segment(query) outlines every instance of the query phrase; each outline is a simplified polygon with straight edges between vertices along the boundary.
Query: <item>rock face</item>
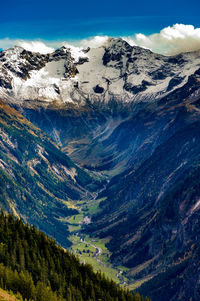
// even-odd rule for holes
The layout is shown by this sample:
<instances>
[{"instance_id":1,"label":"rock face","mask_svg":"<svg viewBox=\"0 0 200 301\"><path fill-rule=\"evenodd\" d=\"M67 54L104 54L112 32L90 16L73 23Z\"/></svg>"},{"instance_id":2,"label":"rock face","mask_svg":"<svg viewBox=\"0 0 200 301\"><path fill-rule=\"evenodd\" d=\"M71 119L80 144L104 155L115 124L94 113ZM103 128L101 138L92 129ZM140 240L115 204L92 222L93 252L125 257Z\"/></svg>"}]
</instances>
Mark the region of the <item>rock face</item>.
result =
<instances>
[{"instance_id":1,"label":"rock face","mask_svg":"<svg viewBox=\"0 0 200 301\"><path fill-rule=\"evenodd\" d=\"M182 86L187 80L188 76L196 71L200 62L200 54L198 51L193 53L187 53L171 57L155 54L148 50L137 47L132 47L128 43L121 39L110 39L102 46L94 49L80 50L75 53L72 49L63 47L50 54L42 55L38 53L32 53L19 47L15 47L0 53L0 71L1 94L4 99L12 98L17 99L20 103L24 100L49 103L66 104L81 107L90 104L98 103L99 104L112 102L123 103L130 103L138 101L154 101L178 87Z\"/></svg>"},{"instance_id":2,"label":"rock face","mask_svg":"<svg viewBox=\"0 0 200 301\"><path fill-rule=\"evenodd\" d=\"M92 222L85 226L88 233L109 239L108 248L112 251L112 263L123 264L130 268L129 278L139 284L146 281L140 289L143 293L151 296L153 300L192 300L196 301L200 299L199 284L199 247L200 235L199 231L200 207L199 183L200 145L199 133L200 127L200 52L186 53L171 57L162 56L140 47L133 47L121 39L109 39L104 45L95 49L91 48L76 52L72 49L62 47L51 54L43 55L26 51L21 48L15 48L2 52L0 58L0 94L5 101L15 108L30 121L47 133L78 165L102 174L110 180L107 186L98 197L106 198L101 204L101 210L92 217ZM78 167L70 168L69 180L60 166L51 153L48 158L49 165L44 159L43 173L53 164L55 176L63 175L71 192L62 187L60 194L69 193L68 198L79 198L88 190L94 190L96 184L80 170L80 176L76 176ZM2 152L13 155L12 149L17 141L12 141L3 131ZM36 163L42 156L46 157L45 152L36 148L34 155L36 161L29 164L29 173L41 170ZM12 170L8 168L11 157L1 161L1 168L7 170L12 178ZM65 156L59 148L59 157ZM75 185L74 179L81 182ZM55 192L49 191L48 197ZM23 182L19 183L24 190ZM42 219L39 226L44 224ZM21 194L17 197L22 200ZM23 157L21 152L19 158ZM60 199L61 195L55 197Z\"/></svg>"},{"instance_id":3,"label":"rock face","mask_svg":"<svg viewBox=\"0 0 200 301\"><path fill-rule=\"evenodd\" d=\"M0 100L0 198L1 208L12 213L16 216L20 217L25 221L38 227L56 239L59 243L66 247L70 244L67 238L68 231L67 226L63 220L68 216L76 214L76 210L69 209L66 202L72 199L77 200L83 198L96 188L98 183L91 178L87 173L78 167L64 154L60 150L51 139L38 128L32 124L16 111Z\"/></svg>"},{"instance_id":4,"label":"rock face","mask_svg":"<svg viewBox=\"0 0 200 301\"><path fill-rule=\"evenodd\" d=\"M200 96L200 86L199 71L188 80L186 85L157 102L156 106L149 105L143 109L133 118L120 125L121 129L116 129L113 134L120 147L125 138L127 133L133 132L129 143L135 140L137 146L131 156L133 167L112 178L106 189L100 196L108 199L101 203L101 211L93 217L93 222L88 227L88 231L98 236L111 238L107 246L112 252L112 259L114 263L122 263L131 269L130 276L139 282L149 277L153 278L141 287L141 292L148 293L153 300L196 300L200 297L199 284L199 248L200 234L199 230L200 204L199 200L200 196L199 166L200 162L200 141L199 137L200 125L200 110L199 106ZM124 148L129 147L125 144Z\"/></svg>"},{"instance_id":5,"label":"rock face","mask_svg":"<svg viewBox=\"0 0 200 301\"><path fill-rule=\"evenodd\" d=\"M123 125L128 126L126 135L125 127L119 125L131 117L134 123L133 117L149 103L155 104L160 99L168 95L178 88L182 87L186 84L188 77L196 71L200 62L200 52L186 53L171 57L164 56L153 53L149 50L131 46L121 39L109 39L103 46L75 52L73 49L63 47L50 54L42 55L38 53L32 53L17 47L1 52L0 63L0 94L5 101L10 103L32 122L51 135L76 162L93 169L102 170L108 170L112 175L123 171L133 165L133 157L137 157L138 163L143 155L137 151L140 139L139 128L143 125L138 123L136 132L131 131L132 123L128 122ZM117 131L121 132L121 142L115 141ZM144 128L147 136L149 135L148 129ZM132 138L138 134L137 140Z\"/></svg>"},{"instance_id":6,"label":"rock face","mask_svg":"<svg viewBox=\"0 0 200 301\"><path fill-rule=\"evenodd\" d=\"M45 66L45 62L48 58L48 56L42 55L38 53L38 54L31 53L30 51L27 51L20 47L15 47L8 50L0 53L0 57L2 68L3 68L9 72L11 78L15 76L19 77L25 80L30 77L29 72L33 70L38 70Z\"/></svg>"}]
</instances>

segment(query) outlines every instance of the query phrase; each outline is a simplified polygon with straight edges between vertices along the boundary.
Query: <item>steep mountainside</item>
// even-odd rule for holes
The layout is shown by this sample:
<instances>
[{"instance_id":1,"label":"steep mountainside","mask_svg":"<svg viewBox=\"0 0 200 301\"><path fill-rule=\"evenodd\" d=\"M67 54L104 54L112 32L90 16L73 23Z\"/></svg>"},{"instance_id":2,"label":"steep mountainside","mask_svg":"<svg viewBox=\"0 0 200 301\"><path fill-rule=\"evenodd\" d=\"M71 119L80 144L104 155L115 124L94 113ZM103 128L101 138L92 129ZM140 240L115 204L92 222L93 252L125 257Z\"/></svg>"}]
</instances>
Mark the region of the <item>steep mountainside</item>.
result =
<instances>
[{"instance_id":1,"label":"steep mountainside","mask_svg":"<svg viewBox=\"0 0 200 301\"><path fill-rule=\"evenodd\" d=\"M15 294L19 292L25 300L46 301L94 301L98 300L113 301L140 301L144 300L138 293L132 294L130 292L119 287L112 281L105 278L105 276L99 273L95 273L90 265L81 264L77 258L62 248L56 245L55 241L49 238L41 232L37 230L32 226L24 225L21 220L14 220L13 216L9 215L6 217L1 211L0 221L0 286L8 290L12 290ZM145 298L145 301L150 301L149 298Z\"/></svg>"},{"instance_id":2,"label":"steep mountainside","mask_svg":"<svg viewBox=\"0 0 200 301\"><path fill-rule=\"evenodd\" d=\"M78 200L89 195L88 189L93 190L97 188L95 181L84 171L79 168L65 155L61 151L41 130L37 128L16 111L12 109L2 101L0 101L0 191L1 208L11 212L15 215L21 217L26 221L37 226L44 231L58 240L64 246L68 246L67 236L67 227L63 221L64 217L74 214L76 210L68 209L67 205L67 201L71 200Z\"/></svg>"},{"instance_id":3,"label":"steep mountainside","mask_svg":"<svg viewBox=\"0 0 200 301\"><path fill-rule=\"evenodd\" d=\"M72 104L75 106L83 106L89 103L130 102L141 100L149 101L159 97L168 93L178 86L182 86L187 80L188 76L195 72L200 62L200 52L186 53L171 57L164 56L153 53L149 50L138 47L133 47L123 40L110 38L103 46L96 48L89 48L75 53L72 49L64 47L57 50L52 54L42 55L38 53L32 53L19 47L12 48L0 53L0 73L2 92L6 92L11 98L13 97L20 102L23 100L34 100L43 102L47 104L55 101L59 104Z\"/></svg>"},{"instance_id":4,"label":"steep mountainside","mask_svg":"<svg viewBox=\"0 0 200 301\"><path fill-rule=\"evenodd\" d=\"M167 300L164 286L167 290L169 300L190 300L199 300L199 263L198 259L200 235L199 229L200 207L199 201L200 185L199 179L200 149L200 124L199 120L200 114L199 102L200 98L200 89L199 72L196 72L184 87L158 102L156 107L149 105L139 114L141 123L148 128L148 141L144 135L141 145L150 144L149 148L140 148L142 155L136 157L139 162L136 161L135 167L113 178L101 196L108 198L101 205L101 211L93 218L93 222L90 226L90 230L98 236L111 238L108 246L112 252L112 260L116 263L121 262L131 268L130 276L139 281L147 276L154 277L162 272L162 279L159 275L156 286L153 279L147 286L153 300ZM134 134L137 126L132 120L131 125ZM159 146L152 150L151 144L158 144L159 140ZM144 158L146 149L150 151L149 155ZM150 133L154 128L154 136ZM190 270L193 265L193 274ZM137 132L142 135L142 130ZM159 132L157 130L159 121Z\"/></svg>"},{"instance_id":5,"label":"steep mountainside","mask_svg":"<svg viewBox=\"0 0 200 301\"><path fill-rule=\"evenodd\" d=\"M199 68L200 60L200 52L185 53L171 57L164 56L153 53L149 50L138 47L133 47L121 39L109 39L102 47L74 51L74 49L63 47L50 54L42 55L38 53L32 53L19 47L15 47L0 53L0 94L5 101L10 103L28 119L54 138L56 142L61 145L63 150L77 163L92 169L103 171L109 175L115 175L133 166L131 162L140 161L140 156L144 156L140 150L140 143L143 139L142 135L149 137L149 130L143 127L143 120L137 121L137 113L142 111L149 102L156 105L156 101L172 93L176 88L184 86L190 76ZM146 153L156 148L155 142L150 149L144 150ZM133 134L132 127L132 122L138 125ZM161 132L162 128L152 129L153 136L157 130ZM121 133L118 141L116 137L117 131ZM121 123L131 118L130 122ZM131 139L137 135L137 139Z\"/></svg>"},{"instance_id":6,"label":"steep mountainside","mask_svg":"<svg viewBox=\"0 0 200 301\"><path fill-rule=\"evenodd\" d=\"M140 289L156 301L167 300L198 301L200 297L199 286L199 246L200 236L199 229L200 197L199 193L200 135L200 52L185 53L170 57L155 54L149 50L131 46L121 39L109 39L104 45L94 49L90 48L76 52L72 49L63 47L50 54L43 55L15 47L0 53L0 94L2 99L54 139L54 143L38 129L21 116L2 103L1 124L3 130L0 134L2 141L0 147L3 162L0 161L4 184L2 188L4 209L12 208L13 212L24 217L28 211L28 221L37 225L54 237L62 244L66 244L66 227L62 219L73 212L65 206L67 200L89 199L94 190L93 201L98 197L101 209L92 217L92 223L84 226L84 231L98 237L106 238L107 246L112 253L111 261L118 266L122 264L130 269L129 276L138 286L144 283ZM106 178L108 185L100 187L86 172L76 166L78 165ZM43 214L41 219L38 214L40 210ZM40 196L41 202L35 201ZM77 165L73 164L71 158Z\"/></svg>"}]
</instances>

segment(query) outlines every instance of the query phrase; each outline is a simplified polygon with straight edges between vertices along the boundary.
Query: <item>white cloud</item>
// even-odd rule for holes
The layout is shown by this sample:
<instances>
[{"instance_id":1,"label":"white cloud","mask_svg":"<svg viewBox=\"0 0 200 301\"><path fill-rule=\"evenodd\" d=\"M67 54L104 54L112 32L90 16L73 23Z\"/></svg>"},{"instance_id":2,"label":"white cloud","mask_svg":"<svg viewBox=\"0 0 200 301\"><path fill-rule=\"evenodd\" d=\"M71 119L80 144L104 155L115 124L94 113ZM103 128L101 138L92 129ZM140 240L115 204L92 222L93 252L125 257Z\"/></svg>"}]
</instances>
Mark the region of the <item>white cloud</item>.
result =
<instances>
[{"instance_id":1,"label":"white cloud","mask_svg":"<svg viewBox=\"0 0 200 301\"><path fill-rule=\"evenodd\" d=\"M128 41L129 43L143 47L148 48L155 52L167 55L172 55L184 52L194 51L200 49L200 28L194 28L194 25L174 24L176 25L166 27L159 32L161 33L156 33L148 36L141 33L137 34L133 37L123 38Z\"/></svg>"},{"instance_id":2,"label":"white cloud","mask_svg":"<svg viewBox=\"0 0 200 301\"><path fill-rule=\"evenodd\" d=\"M3 38L5 39L0 39L0 48L5 49L9 49L7 48L13 47L14 43L13 45L13 40L12 40L8 38Z\"/></svg>"},{"instance_id":3,"label":"white cloud","mask_svg":"<svg viewBox=\"0 0 200 301\"><path fill-rule=\"evenodd\" d=\"M142 32L134 35L135 36L123 37L129 44L133 45L137 45L146 48L150 49L155 52L167 55L172 55L177 54L183 52L194 51L200 49L200 28L194 28L194 25L175 24L175 25L164 28L158 33L150 35L144 35ZM109 38L108 36L97 36L81 40L70 41L39 41L17 40L13 40L8 38L0 39L0 48L6 49L17 45L31 51L43 53L53 52L57 48L63 46L71 47L74 53L78 53L81 49L89 47L94 48L105 45Z\"/></svg>"},{"instance_id":4,"label":"white cloud","mask_svg":"<svg viewBox=\"0 0 200 301\"><path fill-rule=\"evenodd\" d=\"M38 52L42 54L50 53L54 52L55 49L46 45L44 42L38 41L25 41L21 40L23 41L17 41L16 45L20 46L25 49L29 51L36 52Z\"/></svg>"},{"instance_id":5,"label":"white cloud","mask_svg":"<svg viewBox=\"0 0 200 301\"><path fill-rule=\"evenodd\" d=\"M30 41L26 40L12 39L6 38L4 39L0 39L0 48L5 49L12 48L10 47L16 46L20 46L25 49L34 52L38 52L44 54L53 52L55 50L53 47L49 47L47 44L47 43L40 41Z\"/></svg>"},{"instance_id":6,"label":"white cloud","mask_svg":"<svg viewBox=\"0 0 200 301\"><path fill-rule=\"evenodd\" d=\"M103 45L108 41L109 37L107 36L95 36L95 37L87 39L84 39L80 41L80 46L85 48L88 47L95 48L99 47Z\"/></svg>"},{"instance_id":7,"label":"white cloud","mask_svg":"<svg viewBox=\"0 0 200 301\"><path fill-rule=\"evenodd\" d=\"M10 47L16 46L20 46L25 49L34 52L39 52L43 54L52 52L56 49L62 46L65 46L70 48L75 52L81 51L81 49L89 47L94 48L100 47L101 46L107 42L109 38L108 36L94 36L96 37L88 38L89 39L76 40L71 42L65 41L36 41L38 40L33 41L18 39L12 39L8 38L0 39L0 48L5 49L12 48Z\"/></svg>"}]
</instances>

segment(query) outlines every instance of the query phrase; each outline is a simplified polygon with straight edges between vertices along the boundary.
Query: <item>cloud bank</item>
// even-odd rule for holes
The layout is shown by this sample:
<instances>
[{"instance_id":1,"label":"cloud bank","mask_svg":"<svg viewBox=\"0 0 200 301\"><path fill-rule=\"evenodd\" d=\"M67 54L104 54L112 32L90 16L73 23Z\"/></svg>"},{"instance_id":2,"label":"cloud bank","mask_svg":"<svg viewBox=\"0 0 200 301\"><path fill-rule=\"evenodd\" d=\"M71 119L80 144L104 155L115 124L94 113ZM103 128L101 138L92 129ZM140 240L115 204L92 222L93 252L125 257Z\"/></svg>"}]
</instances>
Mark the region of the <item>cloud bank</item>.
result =
<instances>
[{"instance_id":1,"label":"cloud bank","mask_svg":"<svg viewBox=\"0 0 200 301\"><path fill-rule=\"evenodd\" d=\"M3 49L7 49L15 46L19 46L29 51L36 52L38 52L42 54L50 53L54 51L56 49L53 47L51 47L47 45L47 43L40 41L30 41L26 40L14 39L4 38L6 39L0 39L0 48Z\"/></svg>"},{"instance_id":2,"label":"cloud bank","mask_svg":"<svg viewBox=\"0 0 200 301\"><path fill-rule=\"evenodd\" d=\"M29 51L36 52L41 52L39 53L44 54L54 52L55 49L46 45L44 42L38 41L28 41L30 42L24 41L19 41L18 40L17 45L20 46Z\"/></svg>"},{"instance_id":3,"label":"cloud bank","mask_svg":"<svg viewBox=\"0 0 200 301\"><path fill-rule=\"evenodd\" d=\"M105 43L109 38L108 36L97 36L90 38L81 40L77 40L72 42L64 41L33 41L17 39L9 39L11 38L0 39L0 48L4 50L15 46L19 46L29 51L36 52L38 52L42 54L51 53L56 49L60 47L65 46L71 48L75 51L75 50L78 51L84 48L90 47L93 48L99 47Z\"/></svg>"},{"instance_id":4,"label":"cloud bank","mask_svg":"<svg viewBox=\"0 0 200 301\"><path fill-rule=\"evenodd\" d=\"M135 45L150 49L154 52L166 55L172 55L184 52L194 51L200 49L200 28L194 28L194 25L175 24L175 25L164 28L158 33L147 35L142 33L138 33L132 36L122 38L132 45ZM28 50L35 52L45 53L49 53L53 52L57 48L63 46L72 47L74 51L77 47L77 51L83 48L87 48L88 46L94 48L98 47L106 43L109 38L108 36L94 36L96 37L81 40L77 40L72 42L66 41L39 41L17 40L7 38L3 39L0 39L0 48L5 49L12 47L15 45L20 46Z\"/></svg>"},{"instance_id":5,"label":"cloud bank","mask_svg":"<svg viewBox=\"0 0 200 301\"><path fill-rule=\"evenodd\" d=\"M172 55L177 54L183 52L188 52L198 50L200 49L200 28L194 28L194 26L192 25L176 24L171 27L169 26L161 30L160 33L156 33L148 36L141 33L137 34L133 37L124 37L130 44L148 48L155 52L167 55Z\"/></svg>"},{"instance_id":6,"label":"cloud bank","mask_svg":"<svg viewBox=\"0 0 200 301\"><path fill-rule=\"evenodd\" d=\"M80 41L80 45L83 47L87 47L96 48L101 46L106 43L109 38L108 36L96 36L94 37L89 39L85 39Z\"/></svg>"}]
</instances>

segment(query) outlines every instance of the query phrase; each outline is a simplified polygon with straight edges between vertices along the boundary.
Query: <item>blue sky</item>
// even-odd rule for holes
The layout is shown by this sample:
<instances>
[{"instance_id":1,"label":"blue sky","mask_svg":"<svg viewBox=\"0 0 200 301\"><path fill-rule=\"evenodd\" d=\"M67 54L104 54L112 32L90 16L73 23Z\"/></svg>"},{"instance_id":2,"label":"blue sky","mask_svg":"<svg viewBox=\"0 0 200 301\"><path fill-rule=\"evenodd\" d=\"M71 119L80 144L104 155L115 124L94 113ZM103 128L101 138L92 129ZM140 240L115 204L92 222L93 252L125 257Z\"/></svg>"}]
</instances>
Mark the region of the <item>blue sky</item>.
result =
<instances>
[{"instance_id":1,"label":"blue sky","mask_svg":"<svg viewBox=\"0 0 200 301\"><path fill-rule=\"evenodd\" d=\"M191 24L196 27L200 27L199 11L200 7L199 1L193 0L189 1L179 0L158 1L158 0L151 1L109 0L103 0L99 1L91 0L80 1L69 0L50 1L42 0L11 0L9 1L2 1L0 9L0 38L23 39L41 39L48 40L63 39L68 40L85 38L97 35L109 35L113 36L130 35L140 32L147 34L158 32L163 28L170 25L171 26L176 23Z\"/></svg>"},{"instance_id":2,"label":"blue sky","mask_svg":"<svg viewBox=\"0 0 200 301\"><path fill-rule=\"evenodd\" d=\"M0 8L0 49L6 49L16 45L21 46L31 51L37 51L42 53L46 53L64 45L64 43L77 46L86 47L88 42L92 42L88 45L93 48L95 43L101 41L98 36L124 37L130 44L148 48L155 52L170 55L182 52L200 49L200 19L199 15L200 7L200 0L194 0L187 1L183 0L168 0L164 1L158 0L100 0L102 1L88 0L83 1L77 0L48 0L8 0L2 2ZM94 37L94 41L90 41Z\"/></svg>"}]
</instances>

